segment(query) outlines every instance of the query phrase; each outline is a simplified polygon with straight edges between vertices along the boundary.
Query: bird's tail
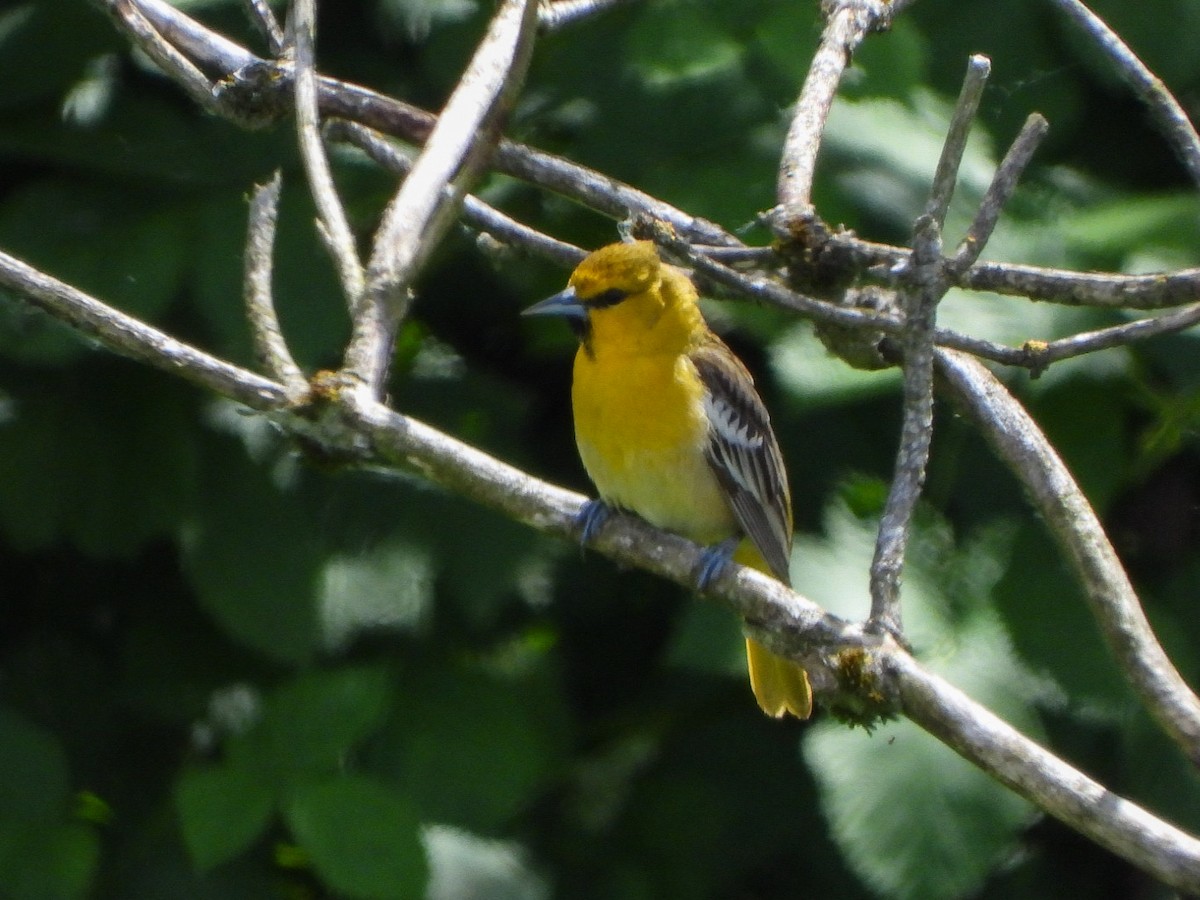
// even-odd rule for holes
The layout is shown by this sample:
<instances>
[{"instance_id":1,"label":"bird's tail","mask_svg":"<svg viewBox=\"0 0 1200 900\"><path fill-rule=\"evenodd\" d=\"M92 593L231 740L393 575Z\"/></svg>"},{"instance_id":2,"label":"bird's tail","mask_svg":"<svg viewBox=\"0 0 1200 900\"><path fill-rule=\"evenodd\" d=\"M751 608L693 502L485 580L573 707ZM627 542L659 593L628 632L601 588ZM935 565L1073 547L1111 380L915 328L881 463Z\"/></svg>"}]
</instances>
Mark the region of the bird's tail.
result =
<instances>
[{"instance_id":1,"label":"bird's tail","mask_svg":"<svg viewBox=\"0 0 1200 900\"><path fill-rule=\"evenodd\" d=\"M751 687L759 706L767 715L778 718L789 714L800 719L809 718L812 710L812 692L806 673L801 666L772 652L752 639L746 638L747 661Z\"/></svg>"},{"instance_id":2,"label":"bird's tail","mask_svg":"<svg viewBox=\"0 0 1200 900\"><path fill-rule=\"evenodd\" d=\"M747 662L751 687L757 702L764 713L777 719L789 714L799 719L808 719L812 711L812 690L805 671L799 664L775 654L753 639L746 638ZM786 582L786 573L774 573L763 556L749 540L743 540L734 555L734 560L780 578Z\"/></svg>"}]
</instances>

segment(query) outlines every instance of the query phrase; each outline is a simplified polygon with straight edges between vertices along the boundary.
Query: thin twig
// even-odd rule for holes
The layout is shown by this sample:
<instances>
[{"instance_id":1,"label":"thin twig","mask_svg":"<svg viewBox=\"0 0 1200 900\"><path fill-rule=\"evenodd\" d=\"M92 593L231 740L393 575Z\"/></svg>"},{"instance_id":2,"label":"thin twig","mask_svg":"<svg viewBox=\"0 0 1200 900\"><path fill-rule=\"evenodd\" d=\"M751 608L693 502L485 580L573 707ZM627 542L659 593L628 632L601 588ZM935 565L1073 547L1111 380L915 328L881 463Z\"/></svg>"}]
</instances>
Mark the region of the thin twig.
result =
<instances>
[{"instance_id":1,"label":"thin twig","mask_svg":"<svg viewBox=\"0 0 1200 900\"><path fill-rule=\"evenodd\" d=\"M567 26L572 25L622 5L628 5L638 0L544 0L539 9L539 27L545 32L553 32Z\"/></svg>"},{"instance_id":2,"label":"thin twig","mask_svg":"<svg viewBox=\"0 0 1200 900\"><path fill-rule=\"evenodd\" d=\"M376 235L368 269L368 282L361 306L356 310L353 333L345 355L345 366L378 393L383 389L394 331L408 309L410 283L424 260L456 216L469 182L475 178L498 141L500 121L516 96L530 59L536 22L536 0L505 0L437 122L412 170L386 210Z\"/></svg>"},{"instance_id":3,"label":"thin twig","mask_svg":"<svg viewBox=\"0 0 1200 900\"><path fill-rule=\"evenodd\" d=\"M203 352L109 306L5 253L0 252L0 286L23 296L33 305L118 354L156 367L258 410L278 409L288 403L287 393L281 385Z\"/></svg>"},{"instance_id":4,"label":"thin twig","mask_svg":"<svg viewBox=\"0 0 1200 900\"><path fill-rule=\"evenodd\" d=\"M618 220L643 214L667 222L683 237L705 244L739 246L741 242L716 224L683 211L619 181L565 159L503 138L491 158L495 170L545 188ZM289 113L295 102L290 73L207 28L162 0L102 0L106 3L134 3L167 39L193 57L198 65L211 70L215 76L236 86L241 72L267 72L270 76L253 84L254 101L264 107L271 106L280 115ZM319 81L319 106L323 115L358 122L392 136L418 143L426 141L438 118L430 112L352 84L323 76Z\"/></svg>"},{"instance_id":5,"label":"thin twig","mask_svg":"<svg viewBox=\"0 0 1200 900\"><path fill-rule=\"evenodd\" d=\"M293 30L295 61L295 95L298 142L312 196L318 212L319 232L337 270L345 301L352 315L356 314L364 294L366 276L356 248L355 239L334 182L330 166L320 134L314 54L316 19L316 0L295 0Z\"/></svg>"},{"instance_id":6,"label":"thin twig","mask_svg":"<svg viewBox=\"0 0 1200 900\"><path fill-rule=\"evenodd\" d=\"M1083 585L1091 608L1118 663L1153 716L1193 763L1200 766L1200 701L1179 674L1154 635L1133 588L1094 511L1038 425L990 372L974 359L954 351L937 350L936 359L939 372L1000 455L1025 486Z\"/></svg>"},{"instance_id":7,"label":"thin twig","mask_svg":"<svg viewBox=\"0 0 1200 900\"><path fill-rule=\"evenodd\" d=\"M1015 730L995 714L921 667L910 655L895 652L885 663L896 679L905 715L939 740L1054 817L1168 885L1191 896L1200 889L1200 842L1148 813L1145 809L1114 793Z\"/></svg>"},{"instance_id":8,"label":"thin twig","mask_svg":"<svg viewBox=\"0 0 1200 900\"><path fill-rule=\"evenodd\" d=\"M958 174L967 142L991 68L990 59L981 55L975 55L969 58L967 70L932 180L930 195L925 212L941 228L944 224L957 182Z\"/></svg>"},{"instance_id":9,"label":"thin twig","mask_svg":"<svg viewBox=\"0 0 1200 900\"><path fill-rule=\"evenodd\" d=\"M469 193L463 198L462 217L467 224L505 244L546 259L565 268L574 268L586 254L580 248L542 233L508 216ZM415 159L376 132L359 124L334 119L325 128L326 135L332 140L343 140L358 147L388 171L405 177L411 170Z\"/></svg>"},{"instance_id":10,"label":"thin twig","mask_svg":"<svg viewBox=\"0 0 1200 900\"><path fill-rule=\"evenodd\" d=\"M884 0L835 0L825 6L826 24L794 110L784 144L777 184L777 197L786 219L797 219L811 210L811 192L815 174L816 160L828 114L838 87L855 50L869 31L886 26L901 4Z\"/></svg>"},{"instance_id":11,"label":"thin twig","mask_svg":"<svg viewBox=\"0 0 1200 900\"><path fill-rule=\"evenodd\" d=\"M1034 113L1029 116L998 167L973 221L949 265L951 274L965 271L977 261L993 232L1003 209L1011 198L1024 171L1048 129L1048 123L1041 115Z\"/></svg>"},{"instance_id":12,"label":"thin twig","mask_svg":"<svg viewBox=\"0 0 1200 900\"><path fill-rule=\"evenodd\" d=\"M1034 356L1035 364L1028 366L1035 375L1051 363L1097 351L1128 345L1136 341L1181 331L1200 323L1200 304L1195 304L1162 315L1074 335L1040 345L1027 344L1025 349Z\"/></svg>"},{"instance_id":13,"label":"thin twig","mask_svg":"<svg viewBox=\"0 0 1200 900\"><path fill-rule=\"evenodd\" d=\"M1200 137L1185 111L1162 81L1144 64L1124 41L1079 0L1052 0L1055 4L1095 40L1116 65L1119 73L1146 104L1161 130L1195 184L1200 188Z\"/></svg>"},{"instance_id":14,"label":"thin twig","mask_svg":"<svg viewBox=\"0 0 1200 900\"><path fill-rule=\"evenodd\" d=\"M1020 264L982 262L955 276L954 285L969 290L995 293L1064 305L1151 310L1200 302L1200 268L1186 269L1175 272L1132 275L1084 272ZM910 253L908 249L861 239L849 232L831 233L820 249L822 258L839 271L856 272L872 282L888 285L896 285Z\"/></svg>"},{"instance_id":15,"label":"thin twig","mask_svg":"<svg viewBox=\"0 0 1200 900\"><path fill-rule=\"evenodd\" d=\"M901 296L905 312L905 325L901 339L903 370L903 418L893 477L881 517L870 572L870 628L901 636L900 581L914 512L923 487L933 431L933 347L937 306L948 288L941 253L941 223L931 215L920 216L914 236L914 247ZM932 201L930 207L945 215L946 206ZM957 178L956 166L948 177ZM965 143L965 130L960 137Z\"/></svg>"},{"instance_id":16,"label":"thin twig","mask_svg":"<svg viewBox=\"0 0 1200 900\"><path fill-rule=\"evenodd\" d=\"M244 0L252 21L266 40L272 56L279 57L284 53L287 43L285 31L268 4L266 0Z\"/></svg>"},{"instance_id":17,"label":"thin twig","mask_svg":"<svg viewBox=\"0 0 1200 900\"><path fill-rule=\"evenodd\" d=\"M240 70L252 66L268 67L269 63L244 47L213 31L164 0L97 0L110 10L119 5L129 5L136 8L170 44L189 56L197 66L220 78L231 78ZM278 99L281 113L292 106L292 90L290 85L282 86ZM130 34L141 46L141 39L130 29Z\"/></svg>"},{"instance_id":18,"label":"thin twig","mask_svg":"<svg viewBox=\"0 0 1200 900\"><path fill-rule=\"evenodd\" d=\"M1150 310L1179 306L1200 301L1200 269L1186 269L1175 272L1132 275L1091 273L1015 264L977 263L960 277L959 285L967 289L1027 297L1031 300L1056 303L1064 305Z\"/></svg>"},{"instance_id":19,"label":"thin twig","mask_svg":"<svg viewBox=\"0 0 1200 900\"><path fill-rule=\"evenodd\" d=\"M138 4L130 0L107 0L106 6L125 27L151 59L169 76L181 85L188 94L201 108L211 112L219 112L219 105L213 94L213 84L195 65L168 40L142 12Z\"/></svg>"},{"instance_id":20,"label":"thin twig","mask_svg":"<svg viewBox=\"0 0 1200 900\"><path fill-rule=\"evenodd\" d=\"M298 403L307 392L307 381L294 360L282 334L273 299L272 280L273 257L278 205L282 178L277 170L269 182L256 186L251 197L244 262L244 294L256 355L266 372L284 387L293 403Z\"/></svg>"}]
</instances>

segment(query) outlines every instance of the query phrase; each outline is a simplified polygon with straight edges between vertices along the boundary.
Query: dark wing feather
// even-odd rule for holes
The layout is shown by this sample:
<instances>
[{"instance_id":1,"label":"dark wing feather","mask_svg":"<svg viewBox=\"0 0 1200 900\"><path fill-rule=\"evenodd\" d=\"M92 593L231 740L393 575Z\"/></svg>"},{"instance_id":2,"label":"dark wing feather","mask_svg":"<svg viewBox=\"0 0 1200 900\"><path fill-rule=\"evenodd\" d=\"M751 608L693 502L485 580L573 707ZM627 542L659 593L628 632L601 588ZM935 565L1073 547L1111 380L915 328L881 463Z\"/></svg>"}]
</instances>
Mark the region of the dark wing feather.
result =
<instances>
[{"instance_id":1,"label":"dark wing feather","mask_svg":"<svg viewBox=\"0 0 1200 900\"><path fill-rule=\"evenodd\" d=\"M791 503L783 461L766 409L756 392L750 374L732 352L714 337L689 355L705 388L704 404L709 423L707 458L714 471L740 526L764 558L774 575L786 584L790 584L789 570L792 530Z\"/></svg>"}]
</instances>

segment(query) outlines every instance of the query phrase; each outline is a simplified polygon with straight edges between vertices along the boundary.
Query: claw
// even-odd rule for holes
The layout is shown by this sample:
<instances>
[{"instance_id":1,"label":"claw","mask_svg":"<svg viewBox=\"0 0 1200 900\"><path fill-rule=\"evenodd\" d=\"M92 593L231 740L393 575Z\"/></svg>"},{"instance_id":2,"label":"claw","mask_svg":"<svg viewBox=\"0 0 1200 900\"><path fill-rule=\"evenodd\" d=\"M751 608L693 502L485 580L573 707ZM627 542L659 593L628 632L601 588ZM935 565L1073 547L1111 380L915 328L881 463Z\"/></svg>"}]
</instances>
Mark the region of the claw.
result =
<instances>
[{"instance_id":1,"label":"claw","mask_svg":"<svg viewBox=\"0 0 1200 900\"><path fill-rule=\"evenodd\" d=\"M701 559L696 571L696 579L697 589L703 592L726 571L741 540L741 536L735 536L705 549L701 555Z\"/></svg>"},{"instance_id":2,"label":"claw","mask_svg":"<svg viewBox=\"0 0 1200 900\"><path fill-rule=\"evenodd\" d=\"M612 513L612 508L599 499L587 501L581 508L575 519L575 525L579 532L581 544L586 545L592 540Z\"/></svg>"}]
</instances>

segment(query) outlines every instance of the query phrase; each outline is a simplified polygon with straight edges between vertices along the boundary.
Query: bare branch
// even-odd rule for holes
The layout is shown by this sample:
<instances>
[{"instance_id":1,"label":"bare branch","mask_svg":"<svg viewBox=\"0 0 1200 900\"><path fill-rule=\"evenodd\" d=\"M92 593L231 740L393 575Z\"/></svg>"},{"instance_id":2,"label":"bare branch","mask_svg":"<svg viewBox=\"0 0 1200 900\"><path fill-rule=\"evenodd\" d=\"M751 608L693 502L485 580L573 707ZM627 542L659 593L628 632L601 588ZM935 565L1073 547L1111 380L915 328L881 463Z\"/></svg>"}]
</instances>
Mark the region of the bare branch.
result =
<instances>
[{"instance_id":1,"label":"bare branch","mask_svg":"<svg viewBox=\"0 0 1200 900\"><path fill-rule=\"evenodd\" d=\"M542 233L508 216L471 194L463 198L462 217L467 224L503 243L544 258L566 268L572 268L580 262L586 253L582 249ZM388 171L405 177L411 170L414 159L376 132L363 126L341 120L333 120L325 127L326 134L333 140L344 140L357 146Z\"/></svg>"},{"instance_id":2,"label":"bare branch","mask_svg":"<svg viewBox=\"0 0 1200 900\"><path fill-rule=\"evenodd\" d=\"M212 83L197 67L168 40L159 31L142 13L137 3L132 0L106 0L107 8L136 40L138 44L165 73L179 83L198 105L211 112L219 112L219 104L214 96Z\"/></svg>"},{"instance_id":3,"label":"bare branch","mask_svg":"<svg viewBox=\"0 0 1200 900\"><path fill-rule=\"evenodd\" d=\"M914 513L924 484L933 430L933 352L936 329L936 311L950 284L942 254L942 228L956 185L970 130L990 71L990 62L983 56L973 56L970 61L933 178L925 213L916 222L912 252L900 277L905 322L901 342L903 373L903 419L893 478L881 517L870 572L870 628L901 636L900 581Z\"/></svg>"},{"instance_id":4,"label":"bare branch","mask_svg":"<svg viewBox=\"0 0 1200 900\"><path fill-rule=\"evenodd\" d=\"M1004 207L1012 197L1021 176L1048 129L1048 122L1036 113L1029 116L996 171L973 222L949 266L951 273L962 272L975 263L989 240Z\"/></svg>"},{"instance_id":5,"label":"bare branch","mask_svg":"<svg viewBox=\"0 0 1200 900\"><path fill-rule=\"evenodd\" d=\"M975 264L954 278L955 286L971 290L1026 297L1032 300L1075 306L1091 306L1103 308L1158 309L1200 301L1200 269L1133 275L1084 272L1020 264L983 262ZM908 249L861 239L850 232L833 232L826 237L817 250L825 263L836 270L858 273L872 282L888 285L896 285L910 253Z\"/></svg>"},{"instance_id":6,"label":"bare branch","mask_svg":"<svg viewBox=\"0 0 1200 900\"><path fill-rule=\"evenodd\" d=\"M295 95L298 142L310 188L318 213L321 237L334 262L348 308L354 314L363 295L366 276L356 248L355 239L334 183L330 166L320 134L314 52L316 33L316 0L294 0Z\"/></svg>"},{"instance_id":7,"label":"bare branch","mask_svg":"<svg viewBox=\"0 0 1200 900\"><path fill-rule=\"evenodd\" d=\"M468 183L475 178L498 139L499 123L515 96L528 64L536 21L536 0L505 0L443 112L410 174L386 210L376 236L368 268L367 289L355 314L354 330L345 357L346 369L356 373L377 392L382 390L394 329L407 311L409 284L432 247L438 242L457 214Z\"/></svg>"},{"instance_id":8,"label":"bare branch","mask_svg":"<svg viewBox=\"0 0 1200 900\"><path fill-rule=\"evenodd\" d=\"M1137 56L1121 38L1079 0L1052 0L1055 4L1096 41L1116 65L1121 76L1147 105L1156 122L1195 184L1200 188L1200 137L1182 107L1163 83Z\"/></svg>"},{"instance_id":9,"label":"bare branch","mask_svg":"<svg viewBox=\"0 0 1200 900\"><path fill-rule=\"evenodd\" d=\"M903 366L903 418L894 474L881 518L870 571L870 626L898 636L903 633L899 599L900 583L913 515L924 484L933 428L933 347L937 306L949 286L942 270L940 222L927 213L918 220L905 288L900 291L906 317L901 341ZM946 214L936 190L929 207ZM956 165L949 178L957 178Z\"/></svg>"},{"instance_id":10,"label":"bare branch","mask_svg":"<svg viewBox=\"0 0 1200 900\"><path fill-rule=\"evenodd\" d=\"M1028 341L1026 348L1033 354L1038 365L1028 366L1035 375L1053 362L1106 349L1127 345L1136 341L1184 330L1200 322L1200 304L1195 304L1156 317L1138 320L1107 328L1081 333L1040 345Z\"/></svg>"},{"instance_id":11,"label":"bare branch","mask_svg":"<svg viewBox=\"0 0 1200 900\"><path fill-rule=\"evenodd\" d=\"M960 353L939 349L936 357L939 371L1003 459L1022 482L1074 568L1096 618L1120 666L1153 716L1193 763L1200 766L1200 701L1181 677L1154 636L1134 590L1093 509L1036 423L998 380L978 362Z\"/></svg>"},{"instance_id":12,"label":"bare branch","mask_svg":"<svg viewBox=\"0 0 1200 900\"><path fill-rule=\"evenodd\" d=\"M0 285L23 296L35 306L120 355L149 364L258 410L269 410L285 406L289 399L281 385L207 354L107 305L5 253L0 252Z\"/></svg>"},{"instance_id":13,"label":"bare branch","mask_svg":"<svg viewBox=\"0 0 1200 900\"><path fill-rule=\"evenodd\" d=\"M1054 817L1172 887L1191 894L1200 890L1200 842L1148 813L1143 808L1115 794L1015 730L989 710L969 699L958 689L936 678L905 654L895 652L885 664L896 678L904 712L912 721Z\"/></svg>"},{"instance_id":14,"label":"bare branch","mask_svg":"<svg viewBox=\"0 0 1200 900\"><path fill-rule=\"evenodd\" d=\"M243 47L204 26L163 0L98 0L110 9L118 5L127 5L137 9L170 44L189 56L197 66L219 77L231 78L237 71L253 64L265 67L270 64ZM291 104L290 87L286 94L281 94L279 99L281 111ZM126 29L138 45L142 46L142 37L127 25Z\"/></svg>"},{"instance_id":15,"label":"bare branch","mask_svg":"<svg viewBox=\"0 0 1200 900\"><path fill-rule=\"evenodd\" d=\"M777 197L787 219L799 218L809 213L817 156L829 111L838 87L855 50L870 30L885 27L897 10L907 4L880 0L834 0L825 4L826 25L795 107L784 145L777 185Z\"/></svg>"},{"instance_id":16,"label":"bare branch","mask_svg":"<svg viewBox=\"0 0 1200 900\"><path fill-rule=\"evenodd\" d=\"M746 619L765 627L754 631L772 650L803 662L823 691L837 690L839 658L848 652L868 661L870 686L895 695L915 723L1055 817L1168 884L1185 891L1200 891L1200 842L1148 813L1143 808L1114 794L1018 732L922 666L890 640L877 638L838 618L768 576L736 565L710 591ZM397 414L358 390L344 397L346 421L353 433L368 436L376 453L394 463L416 471L432 481L539 530L575 542L575 520L584 497L537 480L415 420ZM689 586L704 549L673 534L659 531L633 516L615 516L590 546L610 558Z\"/></svg>"},{"instance_id":17,"label":"bare branch","mask_svg":"<svg viewBox=\"0 0 1200 900\"><path fill-rule=\"evenodd\" d=\"M944 225L946 216L957 182L958 174L969 135L991 68L990 59L981 55L974 55L969 59L966 73L942 149L932 182L930 197L925 212L940 227Z\"/></svg>"},{"instance_id":18,"label":"bare branch","mask_svg":"<svg viewBox=\"0 0 1200 900\"><path fill-rule=\"evenodd\" d=\"M273 300L272 281L273 255L279 197L281 186L281 175L277 170L268 184L256 186L251 198L244 264L244 294L257 358L267 373L284 387L291 401L296 404L307 392L307 381L292 357L280 327Z\"/></svg>"},{"instance_id":19,"label":"bare branch","mask_svg":"<svg viewBox=\"0 0 1200 900\"><path fill-rule=\"evenodd\" d=\"M548 189L618 220L641 214L667 222L682 236L707 244L736 246L742 243L716 224L691 215L612 178L559 157L502 138L491 160L495 170ZM227 91L238 84L242 73L263 73L269 77L257 78L249 88L257 105L283 116L294 106L290 72L278 67L212 31L161 0L122 0L136 5L163 35L219 78L228 81ZM361 87L325 77L319 78L319 103L322 114L357 122L396 137L419 143L426 141L438 118L431 113Z\"/></svg>"},{"instance_id":20,"label":"bare branch","mask_svg":"<svg viewBox=\"0 0 1200 900\"><path fill-rule=\"evenodd\" d=\"M266 0L243 0L252 20L267 42L271 54L277 57L283 54L286 47L286 34Z\"/></svg>"},{"instance_id":21,"label":"bare branch","mask_svg":"<svg viewBox=\"0 0 1200 900\"><path fill-rule=\"evenodd\" d=\"M629 5L638 0L543 0L539 9L539 25L544 32L552 32L577 23L622 5Z\"/></svg>"},{"instance_id":22,"label":"bare branch","mask_svg":"<svg viewBox=\"0 0 1200 900\"><path fill-rule=\"evenodd\" d=\"M963 288L1027 297L1033 300L1071 305L1149 310L1200 302L1200 269L1186 269L1175 272L1132 275L1088 273L1014 264L981 263L975 265L964 273L959 282Z\"/></svg>"}]
</instances>

